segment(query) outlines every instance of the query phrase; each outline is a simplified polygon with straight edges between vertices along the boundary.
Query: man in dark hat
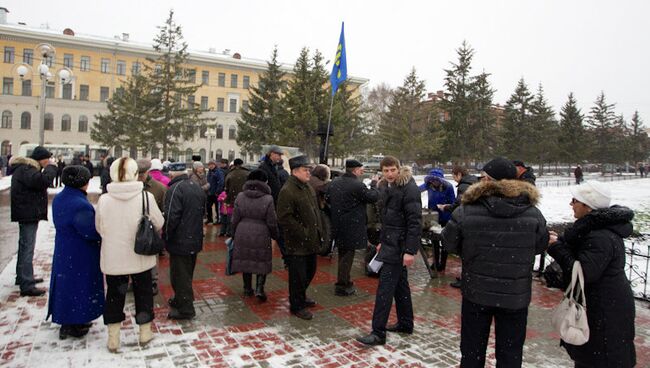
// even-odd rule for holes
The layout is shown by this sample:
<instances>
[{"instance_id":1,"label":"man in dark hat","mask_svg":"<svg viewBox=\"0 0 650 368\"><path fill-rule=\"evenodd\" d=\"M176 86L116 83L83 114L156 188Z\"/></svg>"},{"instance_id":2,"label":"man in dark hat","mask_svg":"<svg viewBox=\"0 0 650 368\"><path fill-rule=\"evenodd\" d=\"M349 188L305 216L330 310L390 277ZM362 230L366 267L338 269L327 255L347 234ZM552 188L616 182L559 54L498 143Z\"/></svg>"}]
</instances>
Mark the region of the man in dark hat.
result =
<instances>
[{"instance_id":1,"label":"man in dark hat","mask_svg":"<svg viewBox=\"0 0 650 368\"><path fill-rule=\"evenodd\" d=\"M534 186L517 178L517 169L511 161L500 157L492 160L483 167L480 182L469 187L463 195L461 206L454 211L451 219L442 231L442 244L451 252L459 254L463 262L462 271L461 357L461 367L483 367L492 320L495 320L497 366L521 367L523 347L525 340L528 308L531 298L532 269L536 254L541 253L547 246L549 237L544 217L536 206L541 196Z\"/></svg>"},{"instance_id":2,"label":"man in dark hat","mask_svg":"<svg viewBox=\"0 0 650 368\"><path fill-rule=\"evenodd\" d=\"M289 297L291 313L302 319L310 320L313 316L308 307L314 306L315 302L307 298L306 292L316 272L316 255L320 248L322 239L322 233L320 213L315 191L308 183L311 175L309 159L303 155L289 159L291 174L278 196L277 209L278 222L284 234L285 246L285 259L288 265L289 275Z\"/></svg>"},{"instance_id":3,"label":"man in dark hat","mask_svg":"<svg viewBox=\"0 0 650 368\"><path fill-rule=\"evenodd\" d=\"M262 159L258 168L266 173L268 178L268 184L271 190L274 201L277 206L278 195L282 186L280 180L278 173L277 165L282 159L283 152L279 146L275 145L271 145L267 151L266 155Z\"/></svg>"},{"instance_id":4,"label":"man in dark hat","mask_svg":"<svg viewBox=\"0 0 650 368\"><path fill-rule=\"evenodd\" d=\"M13 157L10 163L14 171L11 183L11 222L19 222L19 237L18 256L16 268L16 284L20 286L20 296L40 296L44 294L44 290L36 288L36 284L44 280L40 278L34 278L33 269L33 259L38 222L42 220L47 221L48 203L47 188L51 186L57 173L57 168L50 152L41 146L37 146L32 153L31 157Z\"/></svg>"},{"instance_id":5,"label":"man in dark hat","mask_svg":"<svg viewBox=\"0 0 650 368\"><path fill-rule=\"evenodd\" d=\"M517 170L517 179L522 180L528 182L533 185L537 184L536 183L536 177L534 174L532 167L525 165L523 161L519 160L514 160L512 161L515 166Z\"/></svg>"},{"instance_id":6,"label":"man in dark hat","mask_svg":"<svg viewBox=\"0 0 650 368\"><path fill-rule=\"evenodd\" d=\"M227 195L224 203L231 208L233 208L235 200L239 193L243 191L243 186L247 179L250 172L242 166L243 164L243 159L238 158L233 161L233 166L226 177L224 190L226 191ZM232 236L231 225L231 215L226 215L226 220L220 231L220 235L223 234L226 236Z\"/></svg>"},{"instance_id":7,"label":"man in dark hat","mask_svg":"<svg viewBox=\"0 0 650 368\"><path fill-rule=\"evenodd\" d=\"M353 295L356 291L350 278L350 274L356 249L365 249L368 241L366 227L367 222L366 211L366 205L376 203L380 194L376 188L378 177L374 176L370 189L358 179L364 174L364 167L358 160L346 160L345 167L345 174L333 180L330 185L326 196L331 208L332 218L332 236L338 250L338 275L334 293L339 296L346 296Z\"/></svg>"}]
</instances>

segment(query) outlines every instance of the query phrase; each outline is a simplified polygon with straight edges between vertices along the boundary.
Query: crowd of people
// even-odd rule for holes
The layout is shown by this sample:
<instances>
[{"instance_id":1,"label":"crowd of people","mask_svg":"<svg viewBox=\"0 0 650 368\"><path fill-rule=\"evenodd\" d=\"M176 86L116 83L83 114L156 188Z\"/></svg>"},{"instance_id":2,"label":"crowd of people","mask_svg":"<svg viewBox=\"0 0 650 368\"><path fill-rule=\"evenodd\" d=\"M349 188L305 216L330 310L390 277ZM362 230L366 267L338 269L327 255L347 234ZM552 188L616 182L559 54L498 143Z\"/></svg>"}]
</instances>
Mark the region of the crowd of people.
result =
<instances>
[{"instance_id":1,"label":"crowd of people","mask_svg":"<svg viewBox=\"0 0 650 368\"><path fill-rule=\"evenodd\" d=\"M41 296L47 292L35 286L44 280L35 277L32 264L38 221L47 220L48 204L47 190L58 176L65 187L53 200L52 213L56 234L49 293L48 318L60 325L59 338L85 336L94 320L101 315L108 331L108 351L118 352L127 291L133 290L140 345L145 345L154 338L151 326L158 276L157 255L136 254L134 246L144 215L164 242L174 296L169 301L168 318L182 320L195 318L192 283L197 257L203 248L204 226L221 223L220 234L231 238L233 246L227 260L231 273L242 273L243 295L266 302L265 282L272 269L272 247L279 247L288 273L290 314L307 321L314 317L310 310L317 302L307 295L317 268L317 256L338 252L338 274L332 293L343 298L357 293L350 275L356 251L370 248L374 256L369 266L379 277L370 333L356 339L367 346L386 344L387 332L412 334L416 327L407 271L420 250L423 227L421 191L428 194L428 207L436 211L442 231L439 244L434 244L434 268L443 272L449 251L462 259L462 274L452 286L461 287L461 367L483 367L491 323L495 324L497 366L520 367L522 362L535 256L547 250L568 276L576 259L584 269L587 313L591 334L588 343L578 346L561 342L578 367L631 367L635 365L634 334L635 305L630 286L624 272L625 257L623 239L632 234L632 210L611 204L611 194L606 184L588 181L571 189L575 223L562 235L547 230L546 221L537 206L540 197L532 170L521 162L497 157L483 166L479 177L470 175L464 167L456 166L451 171L456 191L441 168L433 168L418 187L410 168L391 155L382 159L379 172L364 183L365 169L359 161L346 160L344 174L333 179L329 166L312 164L306 155L289 158L289 171L283 170L283 153L279 146L271 146L256 170L248 171L241 160L209 160L206 168L199 158L188 167L155 159L105 158L100 176L103 193L94 207L85 196L93 172L81 163L59 167L49 151L38 146L29 157L12 157L11 219L20 225L16 280L21 296ZM393 301L396 305L397 324L387 325Z\"/></svg>"}]
</instances>

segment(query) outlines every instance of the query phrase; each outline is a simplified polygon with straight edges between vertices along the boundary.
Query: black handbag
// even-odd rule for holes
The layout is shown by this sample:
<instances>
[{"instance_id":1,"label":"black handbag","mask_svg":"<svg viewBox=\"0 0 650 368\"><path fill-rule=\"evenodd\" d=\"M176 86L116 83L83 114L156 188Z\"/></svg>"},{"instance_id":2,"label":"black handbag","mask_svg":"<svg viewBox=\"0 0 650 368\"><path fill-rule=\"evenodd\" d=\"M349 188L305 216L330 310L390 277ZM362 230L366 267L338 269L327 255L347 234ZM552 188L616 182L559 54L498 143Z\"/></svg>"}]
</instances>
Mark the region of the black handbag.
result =
<instances>
[{"instance_id":1,"label":"black handbag","mask_svg":"<svg viewBox=\"0 0 650 368\"><path fill-rule=\"evenodd\" d=\"M544 270L542 274L546 282L547 287L552 288L556 288L564 290L569 286L570 280L566 280L566 278L562 269L558 262L554 261L547 266Z\"/></svg>"},{"instance_id":2,"label":"black handbag","mask_svg":"<svg viewBox=\"0 0 650 368\"><path fill-rule=\"evenodd\" d=\"M136 254L148 256L159 254L164 248L164 243L160 236L154 227L149 217L149 201L148 196L143 189L142 194L142 216L136 234L134 250Z\"/></svg>"}]
</instances>

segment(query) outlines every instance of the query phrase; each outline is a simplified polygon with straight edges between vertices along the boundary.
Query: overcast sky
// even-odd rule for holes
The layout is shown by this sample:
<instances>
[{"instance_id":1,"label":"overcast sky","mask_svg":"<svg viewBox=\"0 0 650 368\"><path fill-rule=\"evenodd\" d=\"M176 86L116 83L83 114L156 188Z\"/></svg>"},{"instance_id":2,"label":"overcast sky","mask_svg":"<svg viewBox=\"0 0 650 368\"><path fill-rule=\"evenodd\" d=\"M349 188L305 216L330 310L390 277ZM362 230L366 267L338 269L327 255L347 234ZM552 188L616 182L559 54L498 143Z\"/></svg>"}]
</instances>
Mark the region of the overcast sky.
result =
<instances>
[{"instance_id":1,"label":"overcast sky","mask_svg":"<svg viewBox=\"0 0 650 368\"><path fill-rule=\"evenodd\" d=\"M125 32L135 41L150 42L167 15L168 9L173 8L190 49L207 50L214 46L218 51L229 49L250 58L267 59L274 45L278 45L280 62L294 63L301 48L319 49L327 59L333 59L340 31L340 22L344 20L349 74L370 79L370 87L384 81L393 87L400 85L413 66L424 80L430 93L443 88L444 68L457 59L455 51L465 39L476 51L473 65L475 73L485 71L492 74L490 80L496 90L495 103L505 103L522 76L534 91L541 82L557 114L569 91L574 93L583 112L587 112L602 89L609 103L616 103L616 111L628 120L636 109L650 127L650 75L648 71L650 51L650 1L608 0L551 0L415 1L405 0L343 1L273 0L197 1L143 0L77 1L10 0L0 4L10 10L9 23L25 22L36 27L46 23L53 29L71 28L76 32L110 37Z\"/></svg>"}]
</instances>

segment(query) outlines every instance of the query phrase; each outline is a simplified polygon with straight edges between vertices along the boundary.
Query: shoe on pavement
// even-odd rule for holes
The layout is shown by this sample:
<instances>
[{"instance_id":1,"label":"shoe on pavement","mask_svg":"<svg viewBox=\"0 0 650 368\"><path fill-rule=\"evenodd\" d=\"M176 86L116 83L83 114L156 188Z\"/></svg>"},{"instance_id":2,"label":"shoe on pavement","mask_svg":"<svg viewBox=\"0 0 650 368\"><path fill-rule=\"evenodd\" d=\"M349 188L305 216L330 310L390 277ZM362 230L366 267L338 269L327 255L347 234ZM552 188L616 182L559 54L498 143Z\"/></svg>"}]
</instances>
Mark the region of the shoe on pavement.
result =
<instances>
[{"instance_id":1,"label":"shoe on pavement","mask_svg":"<svg viewBox=\"0 0 650 368\"><path fill-rule=\"evenodd\" d=\"M20 296L41 296L45 294L46 292L45 290L36 288L33 288L23 291L20 292Z\"/></svg>"},{"instance_id":2,"label":"shoe on pavement","mask_svg":"<svg viewBox=\"0 0 650 368\"><path fill-rule=\"evenodd\" d=\"M413 332L413 327L409 328L404 327L400 325L398 324L400 323L394 323L396 324L389 325L384 329L389 332L394 332L408 334L412 334Z\"/></svg>"},{"instance_id":3,"label":"shoe on pavement","mask_svg":"<svg viewBox=\"0 0 650 368\"><path fill-rule=\"evenodd\" d=\"M292 312L293 315L304 320L310 320L313 318L313 314L308 310L305 308L306 309L302 309L296 312Z\"/></svg>"},{"instance_id":4,"label":"shoe on pavement","mask_svg":"<svg viewBox=\"0 0 650 368\"><path fill-rule=\"evenodd\" d=\"M34 278L33 283L34 281L34 284L42 283L45 280L42 278ZM16 279L15 284L15 285L19 285L19 283Z\"/></svg>"},{"instance_id":5,"label":"shoe on pavement","mask_svg":"<svg viewBox=\"0 0 650 368\"><path fill-rule=\"evenodd\" d=\"M369 346L384 345L386 341L385 337L383 338L376 335L372 333L369 333L371 334L365 336L356 338L357 341L364 344Z\"/></svg>"},{"instance_id":6,"label":"shoe on pavement","mask_svg":"<svg viewBox=\"0 0 650 368\"><path fill-rule=\"evenodd\" d=\"M178 310L174 309L173 309L169 312L168 316L168 319L181 320L190 320L194 318L195 317L195 313L188 314L179 312Z\"/></svg>"},{"instance_id":7,"label":"shoe on pavement","mask_svg":"<svg viewBox=\"0 0 650 368\"><path fill-rule=\"evenodd\" d=\"M348 288L335 288L335 295L338 296L343 296L343 297L355 295L357 291L355 288L351 287Z\"/></svg>"},{"instance_id":8,"label":"shoe on pavement","mask_svg":"<svg viewBox=\"0 0 650 368\"><path fill-rule=\"evenodd\" d=\"M254 292L252 288L250 289L244 289L244 293L243 293L245 297L250 297L254 295Z\"/></svg>"},{"instance_id":9,"label":"shoe on pavement","mask_svg":"<svg viewBox=\"0 0 650 368\"><path fill-rule=\"evenodd\" d=\"M305 306L308 308L316 306L317 303L312 299L308 298L306 298L304 302Z\"/></svg>"},{"instance_id":10,"label":"shoe on pavement","mask_svg":"<svg viewBox=\"0 0 650 368\"><path fill-rule=\"evenodd\" d=\"M461 288L462 284L462 282L460 278L456 278L456 280L454 282L450 283L450 286L456 288Z\"/></svg>"}]
</instances>

